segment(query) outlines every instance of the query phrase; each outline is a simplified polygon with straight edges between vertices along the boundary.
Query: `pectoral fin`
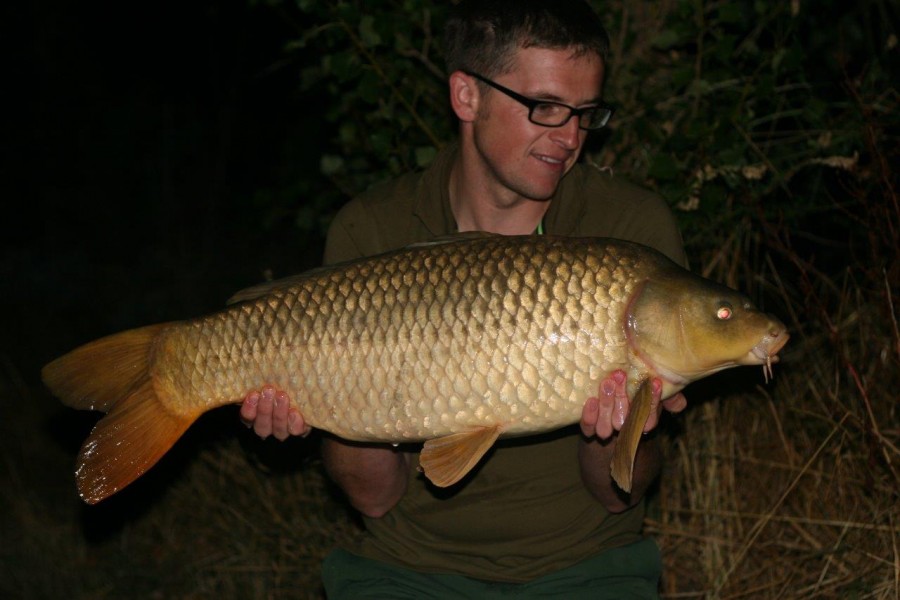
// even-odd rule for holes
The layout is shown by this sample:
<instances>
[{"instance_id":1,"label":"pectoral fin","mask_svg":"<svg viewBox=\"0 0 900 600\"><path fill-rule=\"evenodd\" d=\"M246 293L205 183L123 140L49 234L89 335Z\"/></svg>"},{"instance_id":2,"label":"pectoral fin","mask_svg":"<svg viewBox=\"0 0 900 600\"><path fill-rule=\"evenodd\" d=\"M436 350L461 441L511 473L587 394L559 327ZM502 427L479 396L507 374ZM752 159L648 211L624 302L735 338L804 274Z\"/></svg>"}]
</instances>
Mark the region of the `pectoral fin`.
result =
<instances>
[{"instance_id":1,"label":"pectoral fin","mask_svg":"<svg viewBox=\"0 0 900 600\"><path fill-rule=\"evenodd\" d=\"M638 445L641 439L644 427L650 414L652 399L652 384L650 379L645 379L639 387L631 403L628 415L619 433L611 462L611 476L624 492L631 492L634 463Z\"/></svg>"},{"instance_id":2,"label":"pectoral fin","mask_svg":"<svg viewBox=\"0 0 900 600\"><path fill-rule=\"evenodd\" d=\"M500 433L500 426L479 428L464 432L452 434L425 442L419 461L421 468L430 481L439 487L448 487L463 478L478 462L489 449L497 439Z\"/></svg>"}]
</instances>

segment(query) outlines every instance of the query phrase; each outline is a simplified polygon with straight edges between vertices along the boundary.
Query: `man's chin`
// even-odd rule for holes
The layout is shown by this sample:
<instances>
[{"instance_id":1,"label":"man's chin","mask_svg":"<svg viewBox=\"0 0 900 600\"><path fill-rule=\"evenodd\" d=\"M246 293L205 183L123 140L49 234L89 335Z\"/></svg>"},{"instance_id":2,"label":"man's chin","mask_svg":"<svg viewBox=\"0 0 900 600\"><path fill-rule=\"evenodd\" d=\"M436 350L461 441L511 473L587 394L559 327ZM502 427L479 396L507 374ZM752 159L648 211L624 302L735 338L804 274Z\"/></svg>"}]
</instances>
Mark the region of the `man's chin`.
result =
<instances>
[{"instance_id":1,"label":"man's chin","mask_svg":"<svg viewBox=\"0 0 900 600\"><path fill-rule=\"evenodd\" d=\"M562 177L553 177L551 178L540 178L542 179L533 178L521 185L517 191L519 195L534 201L543 202L551 200L556 193Z\"/></svg>"}]
</instances>

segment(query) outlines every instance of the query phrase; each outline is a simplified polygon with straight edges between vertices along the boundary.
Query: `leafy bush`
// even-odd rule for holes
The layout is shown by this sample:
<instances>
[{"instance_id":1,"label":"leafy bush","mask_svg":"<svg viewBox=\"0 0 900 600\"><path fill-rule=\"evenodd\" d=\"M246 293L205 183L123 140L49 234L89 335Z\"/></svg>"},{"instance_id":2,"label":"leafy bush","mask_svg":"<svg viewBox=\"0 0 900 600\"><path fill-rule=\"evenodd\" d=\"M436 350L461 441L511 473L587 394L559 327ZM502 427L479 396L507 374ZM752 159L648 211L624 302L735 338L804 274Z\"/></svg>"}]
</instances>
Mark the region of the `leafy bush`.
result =
<instances>
[{"instance_id":1,"label":"leafy bush","mask_svg":"<svg viewBox=\"0 0 900 600\"><path fill-rule=\"evenodd\" d=\"M642 3L619 1L594 3L603 16L614 44L605 96L619 107L610 129L593 140L586 158L622 172L657 189L679 210L691 248L709 250L720 245L720 233L763 216L793 227L822 212L822 193L830 193L872 157L867 151L867 135L872 126L895 124L896 91L889 86L897 72L897 37L893 15L879 1L867 0L851 6L832 0L817 3L744 1L706 4L692 0ZM316 205L328 211L373 183L428 164L439 146L453 136L455 127L446 99L446 79L441 58L440 30L449 5L421 0L390 0L323 3L299 0L297 21L310 23L287 48L288 53L315 48L316 62L298 65L302 89L325 100L324 118L332 125L329 143L321 158L321 169L334 185ZM308 206L301 197L293 202L307 213Z\"/></svg>"}]
</instances>

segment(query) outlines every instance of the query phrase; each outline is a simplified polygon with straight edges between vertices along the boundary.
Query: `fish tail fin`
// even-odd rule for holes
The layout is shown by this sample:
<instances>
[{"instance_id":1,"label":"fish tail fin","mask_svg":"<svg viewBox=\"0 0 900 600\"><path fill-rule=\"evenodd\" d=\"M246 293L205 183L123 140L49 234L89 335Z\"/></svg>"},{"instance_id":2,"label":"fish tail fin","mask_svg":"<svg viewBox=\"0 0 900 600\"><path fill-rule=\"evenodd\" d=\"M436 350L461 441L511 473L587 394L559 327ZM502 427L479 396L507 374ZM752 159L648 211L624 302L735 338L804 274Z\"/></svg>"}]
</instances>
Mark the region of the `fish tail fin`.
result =
<instances>
[{"instance_id":1,"label":"fish tail fin","mask_svg":"<svg viewBox=\"0 0 900 600\"><path fill-rule=\"evenodd\" d=\"M199 415L184 416L171 413L160 400L149 378L129 395L116 404L108 414L98 422L82 447L78 459L76 478L79 494L86 503L95 504L130 484L156 463L175 443Z\"/></svg>"},{"instance_id":2,"label":"fish tail fin","mask_svg":"<svg viewBox=\"0 0 900 600\"><path fill-rule=\"evenodd\" d=\"M109 412L115 404L149 378L150 363L153 344L160 332L170 324L158 324L126 331L101 338L79 347L49 363L42 370L42 379L51 392L66 405L77 409Z\"/></svg>"},{"instance_id":3,"label":"fish tail fin","mask_svg":"<svg viewBox=\"0 0 900 600\"><path fill-rule=\"evenodd\" d=\"M79 409L100 410L109 413L97 423L80 451L76 476L79 493L86 503L95 504L130 484L158 461L170 448L199 415L181 415L173 413L160 398L151 379L150 370L154 343L158 336L168 325L162 324L132 330L109 336L84 345L46 365L42 371L42 378L49 389L67 405Z\"/></svg>"}]
</instances>

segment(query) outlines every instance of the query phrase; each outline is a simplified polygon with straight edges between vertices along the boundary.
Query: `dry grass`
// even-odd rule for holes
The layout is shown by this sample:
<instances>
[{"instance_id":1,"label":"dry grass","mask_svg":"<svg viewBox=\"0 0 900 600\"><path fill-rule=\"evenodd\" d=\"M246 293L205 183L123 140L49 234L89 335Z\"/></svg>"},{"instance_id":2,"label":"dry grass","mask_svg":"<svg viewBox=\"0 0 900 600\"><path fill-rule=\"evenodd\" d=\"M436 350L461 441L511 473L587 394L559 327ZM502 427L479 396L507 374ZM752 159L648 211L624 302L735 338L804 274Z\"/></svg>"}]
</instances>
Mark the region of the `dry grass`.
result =
<instances>
[{"instance_id":1,"label":"dry grass","mask_svg":"<svg viewBox=\"0 0 900 600\"><path fill-rule=\"evenodd\" d=\"M665 597L740 598L898 598L900 572L897 482L866 441L865 422L851 412L831 411L827 403L818 407L801 399L811 397L810 388L823 384L816 394L837 408L837 391L827 389L829 381L784 374L770 397L767 392L704 403L685 417L684 430L672 448L658 515L646 523L663 545L666 565ZM892 449L894 464L900 458ZM890 434L897 441L896 428Z\"/></svg>"}]
</instances>

